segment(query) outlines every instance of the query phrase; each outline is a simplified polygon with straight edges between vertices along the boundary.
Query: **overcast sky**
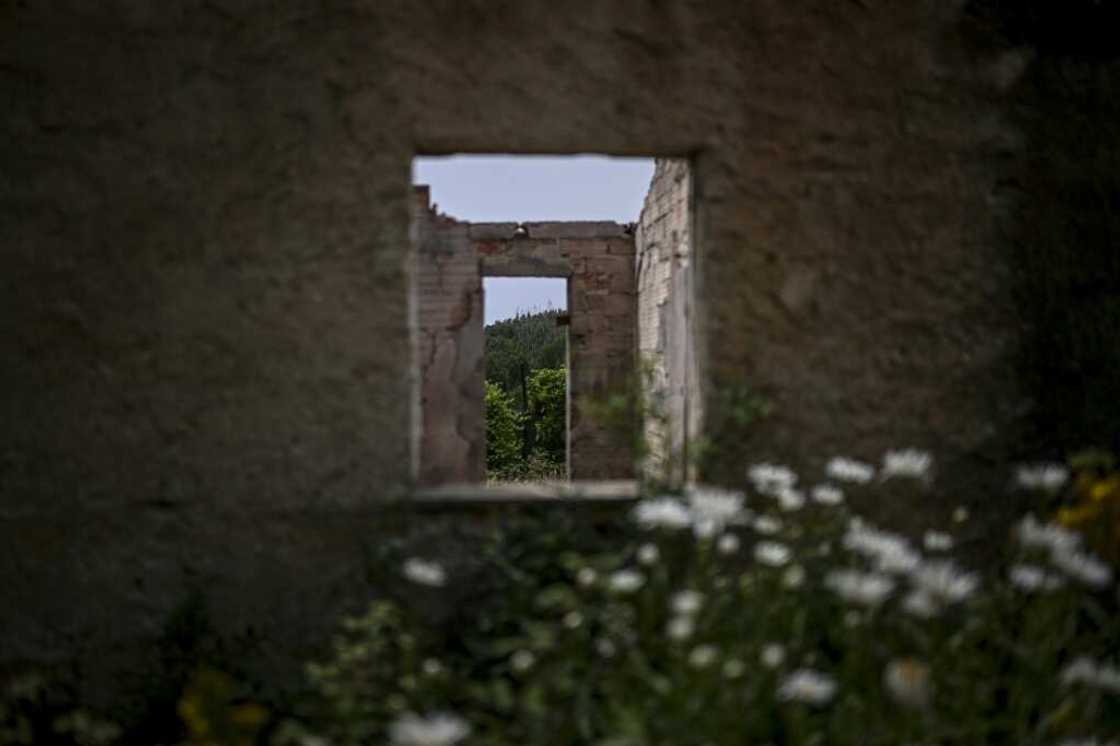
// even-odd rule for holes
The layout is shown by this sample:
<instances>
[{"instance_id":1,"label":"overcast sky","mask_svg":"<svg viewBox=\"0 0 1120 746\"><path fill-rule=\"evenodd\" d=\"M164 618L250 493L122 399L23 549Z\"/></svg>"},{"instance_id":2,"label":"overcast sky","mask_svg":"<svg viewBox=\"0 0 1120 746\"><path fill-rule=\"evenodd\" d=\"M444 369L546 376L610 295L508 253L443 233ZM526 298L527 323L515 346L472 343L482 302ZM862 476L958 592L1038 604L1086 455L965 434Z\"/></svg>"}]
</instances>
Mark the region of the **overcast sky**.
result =
<instances>
[{"instance_id":1,"label":"overcast sky","mask_svg":"<svg viewBox=\"0 0 1120 746\"><path fill-rule=\"evenodd\" d=\"M549 156L454 156L415 158L413 164L413 183L430 185L431 200L444 213L458 219L472 222L562 220L611 220L623 223L636 221L653 172L653 160L596 156L553 157ZM521 311L566 308L566 280L552 278L486 278L484 282L485 300L485 323L510 317Z\"/></svg>"}]
</instances>

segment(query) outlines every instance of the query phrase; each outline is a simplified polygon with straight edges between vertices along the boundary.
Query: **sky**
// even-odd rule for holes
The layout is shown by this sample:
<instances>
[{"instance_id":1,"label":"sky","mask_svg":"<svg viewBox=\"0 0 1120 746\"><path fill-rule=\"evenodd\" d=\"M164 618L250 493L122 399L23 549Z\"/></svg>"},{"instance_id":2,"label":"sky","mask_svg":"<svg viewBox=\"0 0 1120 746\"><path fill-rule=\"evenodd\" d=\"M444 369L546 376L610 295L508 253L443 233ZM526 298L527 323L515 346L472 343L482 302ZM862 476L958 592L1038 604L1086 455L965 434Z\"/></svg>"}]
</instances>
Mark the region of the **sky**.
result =
<instances>
[{"instance_id":1,"label":"sky","mask_svg":"<svg viewBox=\"0 0 1120 746\"><path fill-rule=\"evenodd\" d=\"M431 199L441 212L458 219L472 222L568 220L611 220L624 223L637 221L653 172L653 159L582 156L476 156L416 157L413 162L413 183L430 185ZM484 278L485 324L527 311L566 308L566 280L554 278Z\"/></svg>"}]
</instances>

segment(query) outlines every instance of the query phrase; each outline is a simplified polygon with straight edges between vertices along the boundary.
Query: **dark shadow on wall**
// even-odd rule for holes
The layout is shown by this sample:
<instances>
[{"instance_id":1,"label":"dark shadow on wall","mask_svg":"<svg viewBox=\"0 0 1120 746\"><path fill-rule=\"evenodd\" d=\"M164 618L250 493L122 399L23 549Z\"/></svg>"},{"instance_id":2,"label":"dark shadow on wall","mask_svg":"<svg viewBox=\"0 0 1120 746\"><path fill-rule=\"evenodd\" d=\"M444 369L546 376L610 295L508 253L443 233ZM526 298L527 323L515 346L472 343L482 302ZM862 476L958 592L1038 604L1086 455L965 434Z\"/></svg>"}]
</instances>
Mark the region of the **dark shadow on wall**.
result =
<instances>
[{"instance_id":1,"label":"dark shadow on wall","mask_svg":"<svg viewBox=\"0 0 1120 746\"><path fill-rule=\"evenodd\" d=\"M1115 34L1120 25L1120 10L1116 3L1091 0L971 0L964 11L966 41L975 54L989 56L1017 50L1026 54L1027 67L1012 89L1010 117L1026 141L993 197L994 206L1008 205L1005 239L1016 255L1018 300L1024 333L1019 365L1031 399L1024 417L1021 456L1048 455L1059 458L1086 447L1120 448L1120 126L1120 43Z\"/></svg>"}]
</instances>

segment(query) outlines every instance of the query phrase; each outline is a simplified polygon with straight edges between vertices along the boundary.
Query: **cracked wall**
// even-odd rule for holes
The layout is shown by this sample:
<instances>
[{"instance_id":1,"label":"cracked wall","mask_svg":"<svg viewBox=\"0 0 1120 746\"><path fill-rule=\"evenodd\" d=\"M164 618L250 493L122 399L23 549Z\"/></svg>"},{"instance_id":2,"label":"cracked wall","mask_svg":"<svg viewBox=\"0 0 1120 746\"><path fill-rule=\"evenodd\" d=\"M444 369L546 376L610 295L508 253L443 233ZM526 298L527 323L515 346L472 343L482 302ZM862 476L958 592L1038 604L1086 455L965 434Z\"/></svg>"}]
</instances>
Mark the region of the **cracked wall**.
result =
<instances>
[{"instance_id":1,"label":"cracked wall","mask_svg":"<svg viewBox=\"0 0 1120 746\"><path fill-rule=\"evenodd\" d=\"M695 473L695 447L702 409L693 327L692 229L691 185L688 161L683 159L657 159L654 173L636 228L636 263L638 348L650 411L645 419L644 430L649 452L643 466L649 478L679 486Z\"/></svg>"},{"instance_id":2,"label":"cracked wall","mask_svg":"<svg viewBox=\"0 0 1120 746\"><path fill-rule=\"evenodd\" d=\"M428 205L428 189L419 186L416 190L414 219L418 226L415 250L417 254L418 333L416 362L420 379L420 443L419 481L424 484L479 482L485 478L484 360L483 291L479 259L468 233L468 225L435 213Z\"/></svg>"}]
</instances>

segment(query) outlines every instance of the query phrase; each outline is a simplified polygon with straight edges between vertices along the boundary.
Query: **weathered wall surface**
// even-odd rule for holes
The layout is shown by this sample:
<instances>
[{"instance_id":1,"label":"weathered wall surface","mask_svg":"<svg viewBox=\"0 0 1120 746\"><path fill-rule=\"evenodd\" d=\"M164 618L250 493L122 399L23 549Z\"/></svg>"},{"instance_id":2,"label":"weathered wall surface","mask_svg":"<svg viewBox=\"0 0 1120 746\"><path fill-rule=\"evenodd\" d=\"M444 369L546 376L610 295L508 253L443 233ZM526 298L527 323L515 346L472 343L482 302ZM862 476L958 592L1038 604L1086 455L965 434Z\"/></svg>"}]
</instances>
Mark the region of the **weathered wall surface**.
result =
<instances>
[{"instance_id":1,"label":"weathered wall surface","mask_svg":"<svg viewBox=\"0 0 1120 746\"><path fill-rule=\"evenodd\" d=\"M418 186L415 218L417 229L417 280L418 316L417 365L420 378L420 434L419 483L427 485L457 482L479 482L485 479L484 346L484 313L481 262L469 235L469 225L434 213L428 205L428 189Z\"/></svg>"},{"instance_id":2,"label":"weathered wall surface","mask_svg":"<svg viewBox=\"0 0 1120 746\"><path fill-rule=\"evenodd\" d=\"M671 484L681 484L695 472L695 453L688 448L696 439L701 420L702 402L694 341L693 316L693 280L691 267L692 217L690 206L691 186L688 162L682 159L658 159L636 230L636 265L638 344L650 409L645 422L645 433L650 451L644 468L650 477Z\"/></svg>"},{"instance_id":3,"label":"weathered wall surface","mask_svg":"<svg viewBox=\"0 0 1120 746\"><path fill-rule=\"evenodd\" d=\"M1120 268L1120 129L1106 124L1120 119L1120 47L1109 30L1120 25L1120 7L1088 0L1067 2L973 2L966 4L965 38L968 55L1001 59L1000 71L1008 78L1009 117L1021 139L1020 157L1008 161L1007 171L990 198L993 209L1000 218L1001 240L1014 248L1016 297L1023 336L1017 360L1017 376L1027 390L1029 403L1018 439L1026 452L1047 453L1057 459L1088 446L1120 451Z\"/></svg>"},{"instance_id":4,"label":"weathered wall surface","mask_svg":"<svg viewBox=\"0 0 1120 746\"><path fill-rule=\"evenodd\" d=\"M917 0L887 3L532 0L145 3L118 1L92 4L6 3L0 10L0 87L5 105L0 142L0 496L1 659L9 660L141 649L191 587L205 588L225 635L247 634L280 660L315 638L335 612L362 596L363 522L378 519L369 509L409 487L412 410L407 289L409 160L415 152L539 152L693 156L697 346L706 398L745 382L771 402L773 413L742 433L724 431L709 405L704 434L734 443L708 475L739 484L744 462L768 457L815 469L836 451L873 460L888 445L931 448L959 492L998 513L1014 506L972 488L998 485L991 463L1036 449L1047 418L1115 405L1115 370L1099 371L1114 309L1115 129L1097 125L1114 107L1115 51L1101 41L1088 59L1044 39L1056 28L1093 39L1116 24L1103 3ZM1034 303L1041 292L1056 309L1090 298L1076 313L1087 331L1068 350L1081 376L1039 361L1047 349ZM1022 282L1024 244L1034 256L1060 256L1068 271ZM1049 404L1050 391L1080 385L1073 410ZM1016 24L1017 6L1029 21L1048 7L1063 23ZM1116 418L1095 416L1101 438L1114 434ZM1083 255L1104 263L1098 272L1075 269Z\"/></svg>"}]
</instances>

